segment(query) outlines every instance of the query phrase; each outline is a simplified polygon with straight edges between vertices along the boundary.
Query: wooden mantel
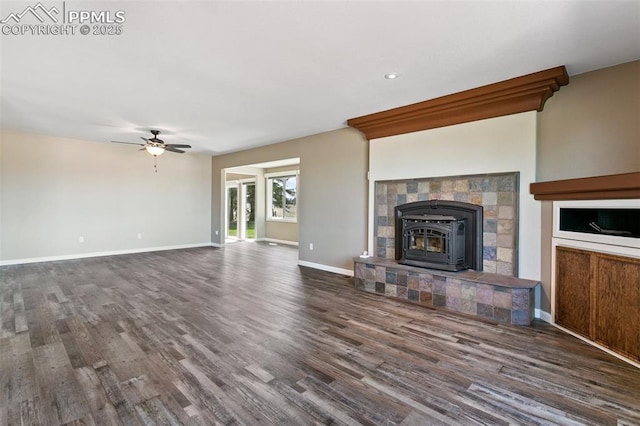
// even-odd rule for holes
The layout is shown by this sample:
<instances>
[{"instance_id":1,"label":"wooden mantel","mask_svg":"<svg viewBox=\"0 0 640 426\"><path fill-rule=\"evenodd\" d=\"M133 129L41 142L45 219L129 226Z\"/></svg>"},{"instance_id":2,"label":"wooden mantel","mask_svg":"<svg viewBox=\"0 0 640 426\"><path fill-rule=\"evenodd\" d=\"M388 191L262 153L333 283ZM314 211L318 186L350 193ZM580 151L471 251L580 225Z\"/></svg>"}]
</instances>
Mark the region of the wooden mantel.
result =
<instances>
[{"instance_id":1,"label":"wooden mantel","mask_svg":"<svg viewBox=\"0 0 640 426\"><path fill-rule=\"evenodd\" d=\"M346 124L363 132L369 140L384 137L441 127L535 110L542 111L545 101L562 87L570 82L565 66L559 66L554 68L434 99L348 120Z\"/></svg>"},{"instance_id":2,"label":"wooden mantel","mask_svg":"<svg viewBox=\"0 0 640 426\"><path fill-rule=\"evenodd\" d=\"M562 200L587 200L610 199L631 199L640 198L640 172L627 173L601 176L533 183L530 184L530 192L536 200L549 200L553 201Z\"/></svg>"}]
</instances>

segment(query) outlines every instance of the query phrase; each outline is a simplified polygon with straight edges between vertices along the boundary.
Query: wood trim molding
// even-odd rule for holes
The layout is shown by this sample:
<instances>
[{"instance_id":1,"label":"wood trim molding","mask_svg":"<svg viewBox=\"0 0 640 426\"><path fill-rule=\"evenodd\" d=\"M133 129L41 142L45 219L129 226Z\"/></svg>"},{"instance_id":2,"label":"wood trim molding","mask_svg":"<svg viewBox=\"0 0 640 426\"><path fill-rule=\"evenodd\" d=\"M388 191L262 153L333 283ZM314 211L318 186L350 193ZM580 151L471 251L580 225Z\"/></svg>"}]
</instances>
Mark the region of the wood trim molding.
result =
<instances>
[{"instance_id":1,"label":"wood trim molding","mask_svg":"<svg viewBox=\"0 0 640 426\"><path fill-rule=\"evenodd\" d=\"M569 83L569 77L564 66L554 68L496 83L422 102L372 114L350 119L346 124L363 132L369 140L384 137L441 127L535 110L542 111L545 102L561 87Z\"/></svg>"},{"instance_id":2,"label":"wood trim molding","mask_svg":"<svg viewBox=\"0 0 640 426\"><path fill-rule=\"evenodd\" d=\"M640 198L640 172L628 173L593 177L572 179L533 183L530 184L530 192L536 200L549 200L553 201L562 200L585 200L608 199L631 199Z\"/></svg>"}]
</instances>

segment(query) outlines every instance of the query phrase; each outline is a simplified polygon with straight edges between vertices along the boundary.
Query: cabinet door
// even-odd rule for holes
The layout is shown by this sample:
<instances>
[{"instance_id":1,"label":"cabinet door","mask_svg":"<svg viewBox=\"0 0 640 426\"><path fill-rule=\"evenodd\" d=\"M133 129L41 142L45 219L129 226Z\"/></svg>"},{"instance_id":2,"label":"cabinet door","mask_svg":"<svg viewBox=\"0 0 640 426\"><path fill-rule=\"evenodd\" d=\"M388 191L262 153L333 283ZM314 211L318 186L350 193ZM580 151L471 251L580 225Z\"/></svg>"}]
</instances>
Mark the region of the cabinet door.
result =
<instances>
[{"instance_id":1,"label":"cabinet door","mask_svg":"<svg viewBox=\"0 0 640 426\"><path fill-rule=\"evenodd\" d=\"M591 253L580 250L557 246L556 251L555 316L555 322L590 339L591 297L590 287L591 275Z\"/></svg>"},{"instance_id":2,"label":"cabinet door","mask_svg":"<svg viewBox=\"0 0 640 426\"><path fill-rule=\"evenodd\" d=\"M595 331L594 340L610 348L635 360L640 360L640 259L636 259L597 253L597 279L595 283Z\"/></svg>"}]
</instances>

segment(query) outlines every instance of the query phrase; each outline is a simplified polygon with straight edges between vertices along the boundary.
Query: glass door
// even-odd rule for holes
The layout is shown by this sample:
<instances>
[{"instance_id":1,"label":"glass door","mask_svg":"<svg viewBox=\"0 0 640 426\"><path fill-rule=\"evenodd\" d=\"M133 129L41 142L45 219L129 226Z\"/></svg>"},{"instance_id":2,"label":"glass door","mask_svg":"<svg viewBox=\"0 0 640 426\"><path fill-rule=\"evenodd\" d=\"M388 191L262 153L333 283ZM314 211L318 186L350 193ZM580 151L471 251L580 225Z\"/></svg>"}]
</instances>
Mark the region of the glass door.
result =
<instances>
[{"instance_id":1,"label":"glass door","mask_svg":"<svg viewBox=\"0 0 640 426\"><path fill-rule=\"evenodd\" d=\"M439 230L427 229L427 252L438 253L446 253L447 249L446 244L447 233L438 231Z\"/></svg>"},{"instance_id":2,"label":"glass door","mask_svg":"<svg viewBox=\"0 0 640 426\"><path fill-rule=\"evenodd\" d=\"M256 186L255 182L247 182L243 183L244 203L244 210L245 214L244 216L245 222L244 231L245 231L244 239L255 239L256 237L255 221L256 207Z\"/></svg>"},{"instance_id":3,"label":"glass door","mask_svg":"<svg viewBox=\"0 0 640 426\"><path fill-rule=\"evenodd\" d=\"M226 219L227 227L226 238L238 239L238 215L239 211L238 206L238 186L228 186L227 189L227 208Z\"/></svg>"}]
</instances>

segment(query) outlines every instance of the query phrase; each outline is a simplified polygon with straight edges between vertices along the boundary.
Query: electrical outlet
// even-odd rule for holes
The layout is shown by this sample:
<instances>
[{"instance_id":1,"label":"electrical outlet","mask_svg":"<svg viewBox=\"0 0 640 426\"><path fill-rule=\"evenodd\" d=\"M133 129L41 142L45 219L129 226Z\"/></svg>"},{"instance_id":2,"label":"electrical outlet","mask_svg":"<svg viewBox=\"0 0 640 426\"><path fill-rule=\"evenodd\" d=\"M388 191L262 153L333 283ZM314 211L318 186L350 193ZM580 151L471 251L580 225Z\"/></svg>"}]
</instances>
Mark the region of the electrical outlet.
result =
<instances>
[{"instance_id":1,"label":"electrical outlet","mask_svg":"<svg viewBox=\"0 0 640 426\"><path fill-rule=\"evenodd\" d=\"M79 243L84 243L84 238L85 237L81 236L79 238Z\"/></svg>"},{"instance_id":2,"label":"electrical outlet","mask_svg":"<svg viewBox=\"0 0 640 426\"><path fill-rule=\"evenodd\" d=\"M312 251L314 250L314 245L313 243L309 243L309 250Z\"/></svg>"},{"instance_id":3,"label":"electrical outlet","mask_svg":"<svg viewBox=\"0 0 640 426\"><path fill-rule=\"evenodd\" d=\"M219 232L217 229L215 232L216 237L218 234L219 236Z\"/></svg>"},{"instance_id":4,"label":"electrical outlet","mask_svg":"<svg viewBox=\"0 0 640 426\"><path fill-rule=\"evenodd\" d=\"M138 233L137 235L137 239L142 239L142 233Z\"/></svg>"}]
</instances>

